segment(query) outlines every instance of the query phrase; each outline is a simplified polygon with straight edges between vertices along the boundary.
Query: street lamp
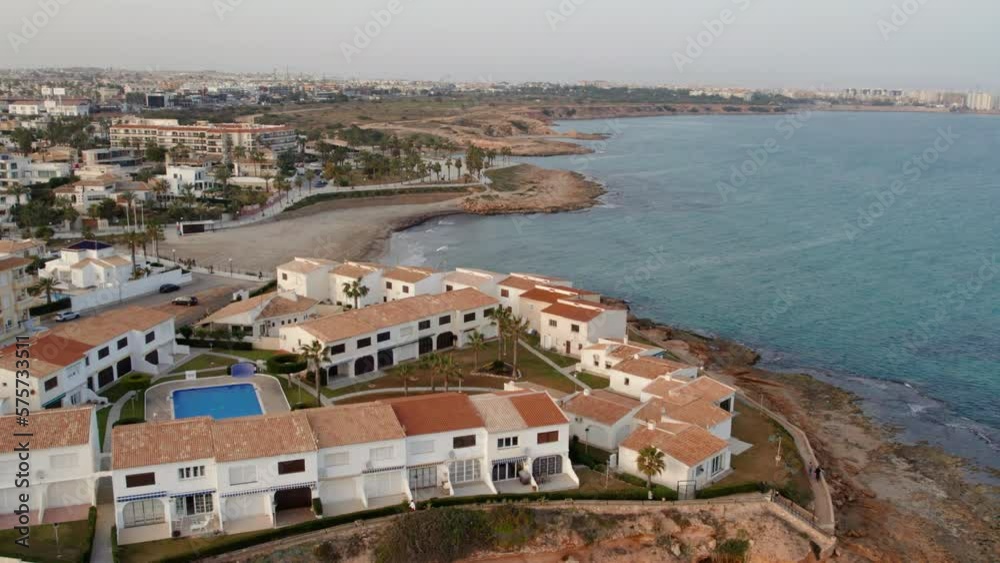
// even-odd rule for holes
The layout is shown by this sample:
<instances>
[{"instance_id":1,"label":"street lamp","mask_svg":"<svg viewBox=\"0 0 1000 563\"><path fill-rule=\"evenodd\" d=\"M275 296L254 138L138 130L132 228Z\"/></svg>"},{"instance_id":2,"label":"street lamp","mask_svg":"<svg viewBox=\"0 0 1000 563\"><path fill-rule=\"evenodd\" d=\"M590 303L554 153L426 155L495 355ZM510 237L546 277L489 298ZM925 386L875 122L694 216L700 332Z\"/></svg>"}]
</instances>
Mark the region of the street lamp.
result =
<instances>
[{"instance_id":1,"label":"street lamp","mask_svg":"<svg viewBox=\"0 0 1000 563\"><path fill-rule=\"evenodd\" d=\"M172 255L172 261L175 266L176 266L177 261L176 258L176 249L171 249Z\"/></svg>"},{"instance_id":2,"label":"street lamp","mask_svg":"<svg viewBox=\"0 0 1000 563\"><path fill-rule=\"evenodd\" d=\"M233 276L232 263L232 258L230 258L228 259L229 265L229 272L231 277Z\"/></svg>"}]
</instances>

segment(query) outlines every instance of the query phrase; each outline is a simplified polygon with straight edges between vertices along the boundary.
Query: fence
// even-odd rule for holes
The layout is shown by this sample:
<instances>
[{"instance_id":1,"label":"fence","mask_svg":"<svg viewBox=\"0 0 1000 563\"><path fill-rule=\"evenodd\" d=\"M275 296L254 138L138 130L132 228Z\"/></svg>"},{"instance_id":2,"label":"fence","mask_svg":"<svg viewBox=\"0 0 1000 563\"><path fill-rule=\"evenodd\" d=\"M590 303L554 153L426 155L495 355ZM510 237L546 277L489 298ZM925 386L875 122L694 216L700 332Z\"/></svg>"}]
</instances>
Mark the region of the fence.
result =
<instances>
[{"instance_id":1,"label":"fence","mask_svg":"<svg viewBox=\"0 0 1000 563\"><path fill-rule=\"evenodd\" d=\"M88 292L77 295L71 295L72 309L76 311L82 311L123 301L132 298L157 292L162 285L167 284L181 285L193 282L191 274L180 269L173 269L156 274L122 283L114 286L98 288Z\"/></svg>"}]
</instances>

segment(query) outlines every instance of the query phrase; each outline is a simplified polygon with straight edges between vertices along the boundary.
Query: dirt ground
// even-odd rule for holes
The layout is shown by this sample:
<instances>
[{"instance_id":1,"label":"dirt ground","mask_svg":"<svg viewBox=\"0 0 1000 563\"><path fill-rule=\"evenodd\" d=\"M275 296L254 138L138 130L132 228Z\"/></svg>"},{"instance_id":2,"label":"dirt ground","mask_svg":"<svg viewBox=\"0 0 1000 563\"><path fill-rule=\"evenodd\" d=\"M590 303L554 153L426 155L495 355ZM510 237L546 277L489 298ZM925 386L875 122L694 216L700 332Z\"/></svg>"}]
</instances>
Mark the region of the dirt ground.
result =
<instances>
[{"instance_id":1,"label":"dirt ground","mask_svg":"<svg viewBox=\"0 0 1000 563\"><path fill-rule=\"evenodd\" d=\"M603 187L575 172L546 169L531 165L520 165L515 167L500 170L495 173L493 189L467 198L462 203L463 211L476 214L546 213L577 210L592 206L598 197L604 193Z\"/></svg>"}]
</instances>

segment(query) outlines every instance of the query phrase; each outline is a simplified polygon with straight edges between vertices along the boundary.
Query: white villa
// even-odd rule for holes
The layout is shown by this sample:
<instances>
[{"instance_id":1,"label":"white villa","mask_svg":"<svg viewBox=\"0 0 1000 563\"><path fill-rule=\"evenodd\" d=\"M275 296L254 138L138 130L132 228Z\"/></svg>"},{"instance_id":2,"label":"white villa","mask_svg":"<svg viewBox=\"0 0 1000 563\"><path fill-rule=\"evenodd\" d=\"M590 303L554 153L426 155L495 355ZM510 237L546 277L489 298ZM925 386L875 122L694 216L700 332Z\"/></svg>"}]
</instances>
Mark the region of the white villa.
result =
<instances>
[{"instance_id":1,"label":"white villa","mask_svg":"<svg viewBox=\"0 0 1000 563\"><path fill-rule=\"evenodd\" d=\"M278 332L281 327L297 324L315 316L318 302L313 299L302 297L291 291L275 291L231 303L200 321L197 325L225 329L235 336L255 340L267 337L278 337Z\"/></svg>"},{"instance_id":2,"label":"white villa","mask_svg":"<svg viewBox=\"0 0 1000 563\"><path fill-rule=\"evenodd\" d=\"M429 295L442 293L442 280L443 274L432 269L407 266L399 266L384 271L382 276L384 284L383 302L394 301L420 295Z\"/></svg>"},{"instance_id":3,"label":"white villa","mask_svg":"<svg viewBox=\"0 0 1000 563\"><path fill-rule=\"evenodd\" d=\"M561 299L541 311L541 320L540 341L543 348L555 350L568 356L580 357L584 347L604 339L625 337L627 327L627 309L614 307L591 301L579 299Z\"/></svg>"},{"instance_id":4,"label":"white villa","mask_svg":"<svg viewBox=\"0 0 1000 563\"><path fill-rule=\"evenodd\" d=\"M26 513L32 526L42 523L56 523L86 519L89 508L96 504L96 482L99 470L100 449L95 409L90 406L70 409L31 411L29 427L19 426L15 415L0 416L0 473L2 477L0 484L0 522L6 530L21 525L17 521L19 512ZM24 477L29 484L25 489L16 487L23 442L30 442L30 472ZM32 435L27 438L18 435L29 431Z\"/></svg>"},{"instance_id":5,"label":"white villa","mask_svg":"<svg viewBox=\"0 0 1000 563\"><path fill-rule=\"evenodd\" d=\"M603 390L586 390L570 397L563 403L562 408L570 418L570 433L582 443L591 445L611 452L632 432L633 418L643 406L638 400Z\"/></svg>"},{"instance_id":6,"label":"white villa","mask_svg":"<svg viewBox=\"0 0 1000 563\"><path fill-rule=\"evenodd\" d=\"M234 533L270 528L284 523L314 518L309 509L319 503L325 516L437 497L576 488L579 482L568 460L568 433L566 417L545 393L528 391L472 397L455 393L419 396L277 414L219 420L204 417L121 426L112 429L112 477L119 544L221 532Z\"/></svg>"},{"instance_id":7,"label":"white villa","mask_svg":"<svg viewBox=\"0 0 1000 563\"><path fill-rule=\"evenodd\" d=\"M444 291L448 292L463 289L475 289L481 292L495 297L498 296L498 291L497 284L505 278L505 275L493 272L468 268L456 268L455 270L444 275L443 279Z\"/></svg>"},{"instance_id":8,"label":"white villa","mask_svg":"<svg viewBox=\"0 0 1000 563\"><path fill-rule=\"evenodd\" d=\"M435 295L423 295L397 301L382 303L314 319L291 326L279 327L281 349L295 351L314 341L320 342L324 348L324 374L329 378L340 376L356 376L383 369L433 351L465 346L470 332L478 331L488 338L495 338L497 330L490 317L498 304L498 300L473 289L466 289Z\"/></svg>"},{"instance_id":9,"label":"white villa","mask_svg":"<svg viewBox=\"0 0 1000 563\"><path fill-rule=\"evenodd\" d=\"M175 343L174 316L160 311L135 307L127 307L83 318L34 335L30 340L31 360L28 406L34 413L44 408L66 407L97 400L96 393L132 371L158 374L173 366L175 354L185 353L186 348ZM16 406L15 389L25 388L16 384L17 362L17 346L13 344L0 350L0 413L11 413Z\"/></svg>"},{"instance_id":10,"label":"white villa","mask_svg":"<svg viewBox=\"0 0 1000 563\"><path fill-rule=\"evenodd\" d=\"M46 263L44 269L38 274L43 277L52 277L68 287L83 289L91 287L122 284L126 283L132 277L133 265L127 257L116 254L113 245L98 241L84 240L59 250L59 257Z\"/></svg>"}]
</instances>

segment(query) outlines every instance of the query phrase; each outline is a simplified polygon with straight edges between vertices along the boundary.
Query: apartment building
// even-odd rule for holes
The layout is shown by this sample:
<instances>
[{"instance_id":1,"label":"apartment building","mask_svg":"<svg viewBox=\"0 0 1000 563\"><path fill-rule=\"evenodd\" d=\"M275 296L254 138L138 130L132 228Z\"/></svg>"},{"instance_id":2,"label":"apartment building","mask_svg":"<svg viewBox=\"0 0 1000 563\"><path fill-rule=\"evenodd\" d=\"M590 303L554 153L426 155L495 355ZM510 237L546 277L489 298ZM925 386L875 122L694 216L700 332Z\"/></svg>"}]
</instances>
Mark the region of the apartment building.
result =
<instances>
[{"instance_id":1,"label":"apartment building","mask_svg":"<svg viewBox=\"0 0 1000 563\"><path fill-rule=\"evenodd\" d=\"M64 117L78 117L90 115L91 105L90 100L75 98L61 98L57 99L37 100L18 100L10 102L8 106L8 112L13 115L30 117L35 116L48 115Z\"/></svg>"},{"instance_id":2,"label":"apartment building","mask_svg":"<svg viewBox=\"0 0 1000 563\"><path fill-rule=\"evenodd\" d=\"M252 531L310 517L307 510L319 502L326 516L438 497L565 489L578 486L579 481L569 462L567 420L546 393L528 391L471 397L455 393L408 397L361 404L220 420L202 417L115 427L112 432L112 479L119 544L127 544L166 538Z\"/></svg>"},{"instance_id":3,"label":"apartment building","mask_svg":"<svg viewBox=\"0 0 1000 563\"><path fill-rule=\"evenodd\" d=\"M280 327L297 324L315 316L318 304L316 300L300 296L291 291L275 291L231 303L198 322L198 325L216 329L224 329L237 338L246 338L254 340L269 337L277 337Z\"/></svg>"},{"instance_id":4,"label":"apartment building","mask_svg":"<svg viewBox=\"0 0 1000 563\"><path fill-rule=\"evenodd\" d=\"M442 281L444 287L444 291L453 291L463 289L475 289L485 294L497 297L498 293L497 284L508 276L490 271L467 268L456 268L455 270L446 274Z\"/></svg>"},{"instance_id":5,"label":"apartment building","mask_svg":"<svg viewBox=\"0 0 1000 563\"><path fill-rule=\"evenodd\" d=\"M540 333L542 329L541 315L543 310L562 300L578 300L600 304L600 297L598 293L585 290L566 287L539 285L522 293L519 298L519 315L528 322L530 329Z\"/></svg>"},{"instance_id":6,"label":"apartment building","mask_svg":"<svg viewBox=\"0 0 1000 563\"><path fill-rule=\"evenodd\" d=\"M59 258L47 262L44 269L39 272L40 277L50 277L71 288L86 288L127 283L132 276L133 266L129 258L116 254L114 247L107 243L91 240L83 240L59 250Z\"/></svg>"},{"instance_id":7,"label":"apartment building","mask_svg":"<svg viewBox=\"0 0 1000 563\"><path fill-rule=\"evenodd\" d=\"M283 125L263 125L247 123L228 123L220 124L201 121L191 125L181 125L176 119L130 119L132 120L111 125L110 132L112 147L120 148L135 147L145 147L149 142L168 149L178 145L184 145L193 152L222 155L229 149L243 147L246 151L267 150L278 152L295 148L297 144L297 136L293 128Z\"/></svg>"},{"instance_id":8,"label":"apartment building","mask_svg":"<svg viewBox=\"0 0 1000 563\"><path fill-rule=\"evenodd\" d=\"M562 408L570 418L569 432L582 443L597 447L607 451L614 451L618 446L633 430L633 418L644 405L637 399L620 395L604 390L586 390L571 397L563 403Z\"/></svg>"},{"instance_id":9,"label":"apartment building","mask_svg":"<svg viewBox=\"0 0 1000 563\"><path fill-rule=\"evenodd\" d=\"M383 302L394 301L420 295L438 294L442 292L442 280L443 274L432 269L412 266L398 266L383 272L382 277L384 286L382 298Z\"/></svg>"},{"instance_id":10,"label":"apartment building","mask_svg":"<svg viewBox=\"0 0 1000 563\"><path fill-rule=\"evenodd\" d=\"M610 306L595 302L578 299L561 299L541 311L540 320L540 341L543 348L555 350L568 356L580 357L584 348L603 339L623 339L627 329L627 309ZM523 301L521 307L523 313L525 306Z\"/></svg>"},{"instance_id":11,"label":"apartment building","mask_svg":"<svg viewBox=\"0 0 1000 563\"><path fill-rule=\"evenodd\" d=\"M383 275L385 268L378 264L363 262L345 261L330 271L329 288L331 301L337 305L363 308L376 303L384 303L383 282ZM348 295L347 288L356 281L361 286L367 289L367 293L359 297L352 297Z\"/></svg>"},{"instance_id":12,"label":"apartment building","mask_svg":"<svg viewBox=\"0 0 1000 563\"><path fill-rule=\"evenodd\" d=\"M84 166L116 166L128 172L136 172L143 164L143 158L136 149L128 148L117 148L108 147L100 148L88 149L81 151L81 158Z\"/></svg>"},{"instance_id":13,"label":"apartment building","mask_svg":"<svg viewBox=\"0 0 1000 563\"><path fill-rule=\"evenodd\" d=\"M496 299L472 289L467 289L435 295L423 295L401 300L375 304L365 307L314 319L296 325L279 327L280 345L285 350L298 350L316 340L324 346L324 371L328 378L360 375L390 367L402 361L413 359L433 351L464 346L471 331L478 331L488 338L496 337L496 329L490 317L498 304Z\"/></svg>"},{"instance_id":14,"label":"apartment building","mask_svg":"<svg viewBox=\"0 0 1000 563\"><path fill-rule=\"evenodd\" d=\"M32 526L43 523L56 523L86 519L90 507L96 504L96 482L99 470L100 450L95 408L89 406L70 409L31 411L28 426L20 426L15 415L0 416L0 514L0 522L6 530L21 525L14 511L25 511ZM26 478L29 486L21 489L15 486L22 461L19 442L27 440L17 434L30 432L30 470Z\"/></svg>"},{"instance_id":15,"label":"apartment building","mask_svg":"<svg viewBox=\"0 0 1000 563\"><path fill-rule=\"evenodd\" d=\"M28 382L30 408L34 410L72 406L96 399L96 393L112 384L119 378L133 371L158 374L173 365L174 356L187 349L175 344L174 316L160 311L135 307L127 307L83 318L31 336L28 342L31 358ZM14 409L15 390L25 386L16 384L16 375L19 369L16 344L12 344L0 349L0 412L9 413Z\"/></svg>"},{"instance_id":16,"label":"apartment building","mask_svg":"<svg viewBox=\"0 0 1000 563\"><path fill-rule=\"evenodd\" d=\"M292 261L277 266L277 286L280 291L290 291L300 296L318 301L329 301L331 297L331 270L340 264L336 262L324 259L295 257Z\"/></svg>"},{"instance_id":17,"label":"apartment building","mask_svg":"<svg viewBox=\"0 0 1000 563\"><path fill-rule=\"evenodd\" d=\"M52 190L55 197L69 201L71 205L81 213L86 213L92 205L101 203L103 200L110 199L117 202L124 193L131 192L135 194L138 201L150 201L153 197L151 188L143 182L135 182L114 174L104 174L95 178L79 180Z\"/></svg>"},{"instance_id":18,"label":"apartment building","mask_svg":"<svg viewBox=\"0 0 1000 563\"><path fill-rule=\"evenodd\" d=\"M71 164L63 162L43 162L33 161L31 158L9 154L0 154L0 189L6 189L19 186L26 187L34 184L45 183L52 179L69 177L72 173ZM10 199L6 201L0 201L0 209L7 210L17 202L12 194L7 193L3 196ZM29 194L22 194L20 203L27 203Z\"/></svg>"},{"instance_id":19,"label":"apartment building","mask_svg":"<svg viewBox=\"0 0 1000 563\"><path fill-rule=\"evenodd\" d=\"M571 288L573 284L569 281L538 274L522 273L514 273L497 283L498 291L498 298L503 306L510 309L514 315L523 316L520 307L520 296L524 293L533 289L538 286L559 287Z\"/></svg>"},{"instance_id":20,"label":"apartment building","mask_svg":"<svg viewBox=\"0 0 1000 563\"><path fill-rule=\"evenodd\" d=\"M36 257L44 256L47 254L47 250L45 241L40 239L4 239L0 241L0 258L13 257L32 259Z\"/></svg>"},{"instance_id":21,"label":"apartment building","mask_svg":"<svg viewBox=\"0 0 1000 563\"><path fill-rule=\"evenodd\" d=\"M165 170L165 174L157 176L157 179L164 181L168 188L169 194L173 196L179 196L183 194L185 189L191 189L196 195L201 196L205 192L221 186L215 179L213 167L206 165L168 164Z\"/></svg>"},{"instance_id":22,"label":"apartment building","mask_svg":"<svg viewBox=\"0 0 1000 563\"><path fill-rule=\"evenodd\" d=\"M25 331L26 325L30 318L29 308L34 300L27 290L34 284L34 278L27 273L27 268L33 263L32 259L11 256L0 259L0 343Z\"/></svg>"},{"instance_id":23,"label":"apartment building","mask_svg":"<svg viewBox=\"0 0 1000 563\"><path fill-rule=\"evenodd\" d=\"M693 366L655 356L640 356L625 359L617 363L611 368L587 366L583 369L608 377L610 381L610 389L614 392L636 398L640 398L647 387L659 378L667 378L680 381L691 381L698 377L699 369Z\"/></svg>"}]
</instances>

